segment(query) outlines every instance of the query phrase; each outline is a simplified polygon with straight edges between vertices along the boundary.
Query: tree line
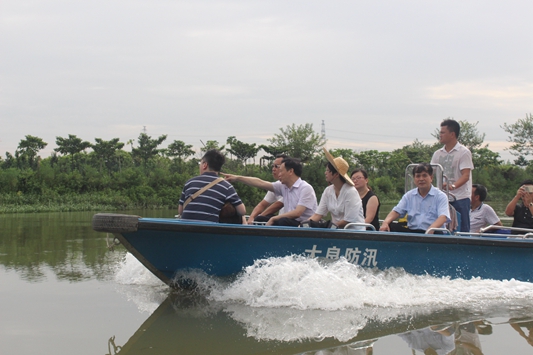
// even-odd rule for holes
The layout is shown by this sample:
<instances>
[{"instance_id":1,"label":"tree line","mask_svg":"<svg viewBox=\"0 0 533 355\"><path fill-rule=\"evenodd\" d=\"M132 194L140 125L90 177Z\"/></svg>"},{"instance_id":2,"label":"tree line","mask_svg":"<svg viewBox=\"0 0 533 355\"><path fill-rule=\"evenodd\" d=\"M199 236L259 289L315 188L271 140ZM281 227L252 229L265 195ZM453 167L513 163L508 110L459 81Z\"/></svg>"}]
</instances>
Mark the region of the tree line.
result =
<instances>
[{"instance_id":1,"label":"tree line","mask_svg":"<svg viewBox=\"0 0 533 355\"><path fill-rule=\"evenodd\" d=\"M142 132L136 141L121 142L117 137L107 141L96 137L92 143L70 134L66 137L56 137L56 147L50 157L41 158L38 153L49 144L38 137L29 135L21 140L14 154L7 152L4 159L0 158L0 212L91 210L105 210L139 208L177 208L182 187L189 178L198 174L198 157L192 146L180 140L174 140L165 148L160 147L167 138L166 134L154 138ZM252 175L271 181L270 162L280 153L301 159L305 165L302 178L313 185L319 198L326 185L323 172L325 160L321 149L326 143L326 138L314 131L312 124L292 125L283 128L263 145L242 142L232 135L223 144L209 139L201 149L201 153L214 148L226 153L227 161L223 170L237 174ZM533 152L533 115L529 115L513 124L503 124L502 129L509 133L510 151L517 158L512 162L506 162L484 142L485 134L477 131L477 124L460 120L461 129L460 142L471 150L474 164L473 182L487 186L491 198L507 198L515 193L519 182L531 176L533 166L528 158ZM432 134L435 138L434 143L427 144L416 139L413 143L392 151L369 150L358 152L351 149L331 149L333 156L342 156L352 168L364 168L369 174L371 188L376 192L382 201L399 199L404 192L405 167L412 163L429 162L434 151L440 148L437 128ZM235 187L246 206L252 207L262 199L265 192L239 184ZM131 151L123 150L127 143L131 146Z\"/></svg>"}]
</instances>

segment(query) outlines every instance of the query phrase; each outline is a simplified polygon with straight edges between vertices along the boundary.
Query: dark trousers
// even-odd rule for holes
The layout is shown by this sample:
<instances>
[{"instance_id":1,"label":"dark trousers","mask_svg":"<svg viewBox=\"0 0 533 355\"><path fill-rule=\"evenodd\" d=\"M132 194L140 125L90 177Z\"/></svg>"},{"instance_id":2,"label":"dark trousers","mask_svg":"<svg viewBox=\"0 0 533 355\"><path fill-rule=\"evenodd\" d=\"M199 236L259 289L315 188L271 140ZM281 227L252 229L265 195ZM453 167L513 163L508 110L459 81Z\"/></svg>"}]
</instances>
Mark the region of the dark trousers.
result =
<instances>
[{"instance_id":1,"label":"dark trousers","mask_svg":"<svg viewBox=\"0 0 533 355\"><path fill-rule=\"evenodd\" d=\"M458 212L461 214L461 220L460 231L463 232L470 232L470 220L471 202L469 198L464 198L466 199L457 200L453 202L451 202L451 204L456 210Z\"/></svg>"},{"instance_id":2,"label":"dark trousers","mask_svg":"<svg viewBox=\"0 0 533 355\"><path fill-rule=\"evenodd\" d=\"M264 216L262 215L258 215L255 219L254 217L254 222L267 222L271 219L270 218L274 216L275 215L268 215Z\"/></svg>"},{"instance_id":3,"label":"dark trousers","mask_svg":"<svg viewBox=\"0 0 533 355\"><path fill-rule=\"evenodd\" d=\"M274 221L273 225L282 226L287 226L298 227L300 224L300 222L295 219L288 218L284 217L286 218L281 218L275 221Z\"/></svg>"},{"instance_id":4,"label":"dark trousers","mask_svg":"<svg viewBox=\"0 0 533 355\"><path fill-rule=\"evenodd\" d=\"M391 232L397 232L416 233L425 233L425 230L414 229L410 229L406 226L399 223L391 223L389 226Z\"/></svg>"}]
</instances>

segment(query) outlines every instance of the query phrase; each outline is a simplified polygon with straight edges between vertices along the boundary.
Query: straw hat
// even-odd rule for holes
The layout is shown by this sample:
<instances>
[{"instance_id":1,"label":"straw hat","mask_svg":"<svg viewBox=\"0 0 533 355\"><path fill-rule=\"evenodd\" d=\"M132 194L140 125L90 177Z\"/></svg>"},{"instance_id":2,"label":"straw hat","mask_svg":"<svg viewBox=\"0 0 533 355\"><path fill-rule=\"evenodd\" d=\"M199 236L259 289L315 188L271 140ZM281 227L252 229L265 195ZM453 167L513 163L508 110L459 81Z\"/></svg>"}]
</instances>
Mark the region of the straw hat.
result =
<instances>
[{"instance_id":1,"label":"straw hat","mask_svg":"<svg viewBox=\"0 0 533 355\"><path fill-rule=\"evenodd\" d=\"M346 181L346 182L352 186L354 186L354 184L350 177L347 174L349 167L348 163L341 157L334 158L328 151L324 146L323 148L324 152L328 161L333 165L341 177L342 176Z\"/></svg>"}]
</instances>

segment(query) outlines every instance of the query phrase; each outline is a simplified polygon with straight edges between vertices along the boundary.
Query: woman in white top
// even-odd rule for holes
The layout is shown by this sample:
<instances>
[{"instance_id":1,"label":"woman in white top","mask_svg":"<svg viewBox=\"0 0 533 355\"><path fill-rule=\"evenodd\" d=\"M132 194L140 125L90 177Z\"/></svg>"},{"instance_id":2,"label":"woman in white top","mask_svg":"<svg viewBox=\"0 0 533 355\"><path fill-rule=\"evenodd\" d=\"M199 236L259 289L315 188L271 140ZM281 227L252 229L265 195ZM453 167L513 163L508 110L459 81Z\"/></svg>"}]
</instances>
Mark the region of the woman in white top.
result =
<instances>
[{"instance_id":1,"label":"woman in white top","mask_svg":"<svg viewBox=\"0 0 533 355\"><path fill-rule=\"evenodd\" d=\"M328 161L325 172L326 181L330 184L323 192L318 208L310 219L317 222L329 213L331 213L331 220L339 228L343 228L349 223L364 223L362 203L359 194L355 188L353 182L347 174L349 166L345 160L341 157L335 158L324 148L325 153Z\"/></svg>"}]
</instances>

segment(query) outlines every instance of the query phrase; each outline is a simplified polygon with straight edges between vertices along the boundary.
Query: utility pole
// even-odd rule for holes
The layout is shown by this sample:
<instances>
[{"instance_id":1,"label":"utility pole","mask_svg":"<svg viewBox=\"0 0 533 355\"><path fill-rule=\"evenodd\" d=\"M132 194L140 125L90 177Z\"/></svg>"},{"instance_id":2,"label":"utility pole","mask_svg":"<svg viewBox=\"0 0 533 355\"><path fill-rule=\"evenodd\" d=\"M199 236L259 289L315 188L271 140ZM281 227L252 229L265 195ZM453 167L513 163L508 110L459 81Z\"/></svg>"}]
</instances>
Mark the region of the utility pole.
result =
<instances>
[{"instance_id":1,"label":"utility pole","mask_svg":"<svg viewBox=\"0 0 533 355\"><path fill-rule=\"evenodd\" d=\"M326 138L325 125L324 119L323 121L322 119L321 130L321 134L324 139Z\"/></svg>"}]
</instances>

